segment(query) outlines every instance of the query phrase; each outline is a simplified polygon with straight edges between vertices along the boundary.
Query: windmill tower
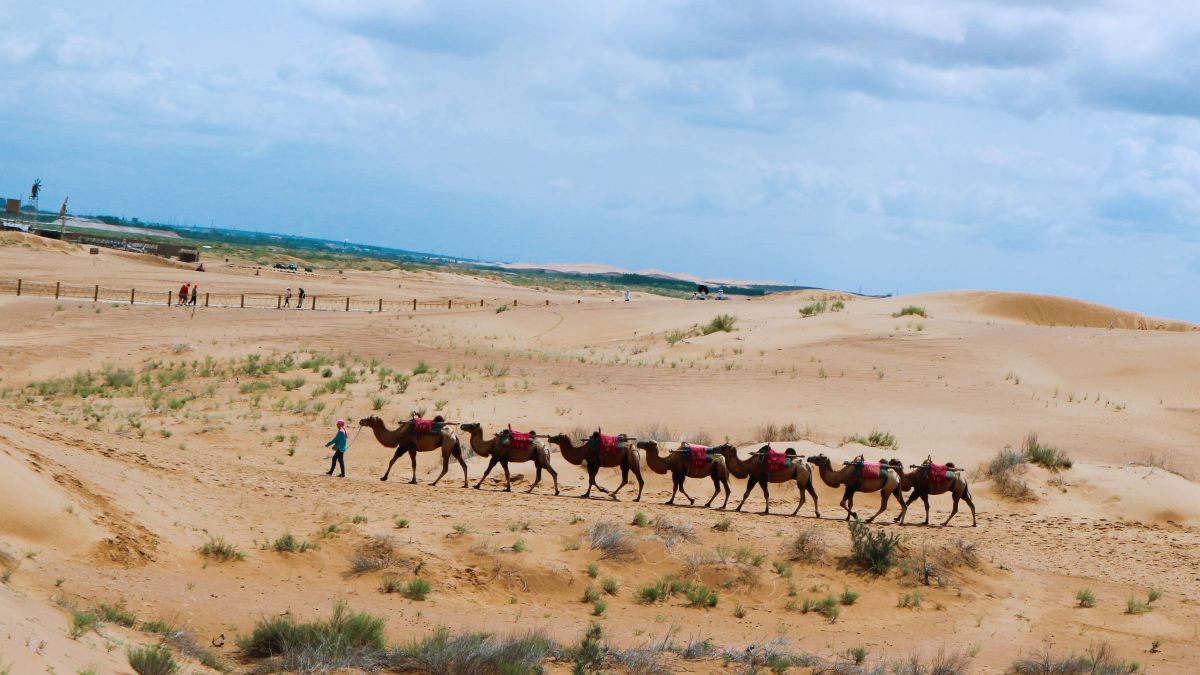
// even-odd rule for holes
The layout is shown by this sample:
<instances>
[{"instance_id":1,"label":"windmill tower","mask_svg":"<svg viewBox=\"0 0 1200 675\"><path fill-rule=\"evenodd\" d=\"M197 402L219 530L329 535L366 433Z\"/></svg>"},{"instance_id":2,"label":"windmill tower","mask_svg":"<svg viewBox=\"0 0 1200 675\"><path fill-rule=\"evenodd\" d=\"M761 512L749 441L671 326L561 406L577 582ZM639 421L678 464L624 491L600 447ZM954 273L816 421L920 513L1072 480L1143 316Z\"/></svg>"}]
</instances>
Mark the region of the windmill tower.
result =
<instances>
[{"instance_id":1,"label":"windmill tower","mask_svg":"<svg viewBox=\"0 0 1200 675\"><path fill-rule=\"evenodd\" d=\"M37 178L32 185L29 202L36 212L38 209L38 202L42 184L40 178Z\"/></svg>"}]
</instances>

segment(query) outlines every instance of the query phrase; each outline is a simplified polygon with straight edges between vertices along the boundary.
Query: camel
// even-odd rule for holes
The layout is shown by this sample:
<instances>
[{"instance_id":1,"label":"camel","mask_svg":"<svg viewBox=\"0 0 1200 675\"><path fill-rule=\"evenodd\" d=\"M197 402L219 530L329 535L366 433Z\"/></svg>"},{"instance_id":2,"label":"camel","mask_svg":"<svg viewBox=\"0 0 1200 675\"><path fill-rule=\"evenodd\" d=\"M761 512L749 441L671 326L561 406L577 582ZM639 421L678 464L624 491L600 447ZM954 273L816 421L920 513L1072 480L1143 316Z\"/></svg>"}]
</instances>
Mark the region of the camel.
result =
<instances>
[{"instance_id":1,"label":"camel","mask_svg":"<svg viewBox=\"0 0 1200 675\"><path fill-rule=\"evenodd\" d=\"M684 485L685 478L711 478L714 485L714 493L704 507L709 507L724 487L725 499L720 509L726 509L731 490L728 482L729 470L726 464L724 452L735 449L728 444L711 449L702 465L693 465L689 452L683 450L671 452L665 457L659 455L659 446L655 440L637 442L637 447L645 451L647 466L653 471L660 474L671 473L673 482L673 492L666 504L673 504L677 493L682 492L692 505L696 501L685 492Z\"/></svg>"},{"instance_id":2,"label":"camel","mask_svg":"<svg viewBox=\"0 0 1200 675\"><path fill-rule=\"evenodd\" d=\"M483 438L482 426L477 423L467 423L460 426L461 430L468 432L470 446L474 453L480 456L489 458L489 463L483 475L474 487L478 489L498 462L505 473L506 487L504 491L511 492L511 480L508 466L511 461L519 463L532 461L536 468L536 478L526 493L532 493L541 480L543 469L549 472L553 479L555 496L560 494L557 481L557 473L550 464L550 448L546 441L533 435L528 446L520 449L513 449L510 438L508 442L499 434L486 441Z\"/></svg>"},{"instance_id":3,"label":"camel","mask_svg":"<svg viewBox=\"0 0 1200 675\"><path fill-rule=\"evenodd\" d=\"M454 456L464 471L464 488L469 486L466 463L463 457L460 442L448 426L443 426L438 432L420 433L413 432L413 420L402 422L396 430L388 429L384 421L375 415L360 420L360 425L371 428L376 438L383 446L397 449L380 481L387 481L394 463L405 454L411 454L412 476L410 484L417 484L416 473L417 453L441 449L443 464L442 472L431 484L435 486L448 471L449 459ZM440 416L434 419L435 424L441 421Z\"/></svg>"},{"instance_id":4,"label":"camel","mask_svg":"<svg viewBox=\"0 0 1200 675\"><path fill-rule=\"evenodd\" d=\"M644 486L638 450L634 445L635 438L625 438L614 453L605 453L601 451L600 435L597 431L581 446L575 446L569 436L561 434L550 437L548 442L559 447L563 458L571 464L578 465L585 463L589 476L589 485L587 490L580 498L589 498L593 486L618 501L617 493L628 483L628 474L632 471L639 484L638 495L633 501L640 502ZM621 484L611 492L596 483L596 475L601 467L620 467L622 474Z\"/></svg>"},{"instance_id":5,"label":"camel","mask_svg":"<svg viewBox=\"0 0 1200 675\"><path fill-rule=\"evenodd\" d=\"M844 487L845 491L840 504L847 512L846 520L858 516L853 510L853 497L856 492L881 492L881 505L879 511L865 522L871 522L887 508L889 498L895 493L900 504L902 518L907 508L903 500L903 495L899 493L900 485L899 477L892 471L884 471L887 467L881 467L881 476L877 478L862 478L862 466L851 464L834 471L828 457L823 454L808 457L807 461L817 467L822 481L831 488Z\"/></svg>"},{"instance_id":6,"label":"camel","mask_svg":"<svg viewBox=\"0 0 1200 675\"><path fill-rule=\"evenodd\" d=\"M899 476L901 492L913 490L904 505L910 505L919 497L924 504L926 511L925 525L929 525L930 510L928 496L950 493L953 500L952 512L942 525L944 528L957 513L960 500L965 500L972 512L972 528L977 526L975 509L967 481L961 471L948 471L945 480L934 482L930 480L929 469L931 458L927 458L924 464L907 473L904 472L904 464L897 459L890 460L889 464ZM903 512L895 520L903 525L904 512ZM950 470L954 468L953 462L946 465Z\"/></svg>"},{"instance_id":7,"label":"camel","mask_svg":"<svg viewBox=\"0 0 1200 675\"><path fill-rule=\"evenodd\" d=\"M775 471L768 471L767 454L771 445L765 445L746 460L740 459L735 448L731 446L721 446L729 472L736 478L749 480L741 502L735 510L740 512L747 498L756 485L761 485L766 505L762 514L769 514L769 484L795 481L799 494L799 503L792 515L796 516L806 500L806 491L812 496L816 517L820 518L818 498L812 483L812 472L806 464L800 461L793 448L788 448L786 454L790 463L786 468Z\"/></svg>"}]
</instances>

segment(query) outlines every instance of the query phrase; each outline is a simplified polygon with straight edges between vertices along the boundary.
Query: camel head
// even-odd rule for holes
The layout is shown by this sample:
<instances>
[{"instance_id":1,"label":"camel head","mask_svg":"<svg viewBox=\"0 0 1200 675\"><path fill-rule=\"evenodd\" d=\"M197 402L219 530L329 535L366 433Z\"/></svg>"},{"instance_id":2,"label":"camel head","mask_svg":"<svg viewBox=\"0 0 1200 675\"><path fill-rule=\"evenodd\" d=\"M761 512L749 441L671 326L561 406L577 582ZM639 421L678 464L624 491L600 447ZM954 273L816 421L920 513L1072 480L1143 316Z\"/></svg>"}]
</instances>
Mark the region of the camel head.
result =
<instances>
[{"instance_id":1,"label":"camel head","mask_svg":"<svg viewBox=\"0 0 1200 675\"><path fill-rule=\"evenodd\" d=\"M641 450L648 451L658 452L659 444L653 440L636 441L636 447Z\"/></svg>"},{"instance_id":2,"label":"camel head","mask_svg":"<svg viewBox=\"0 0 1200 675\"><path fill-rule=\"evenodd\" d=\"M384 423L382 419L377 416L370 416L359 420L360 426L364 426L376 429L384 428Z\"/></svg>"},{"instance_id":3,"label":"camel head","mask_svg":"<svg viewBox=\"0 0 1200 675\"><path fill-rule=\"evenodd\" d=\"M732 452L736 453L737 448L733 445L728 443L725 443L718 445L711 448L712 453L715 454L725 455L727 453Z\"/></svg>"},{"instance_id":4,"label":"camel head","mask_svg":"<svg viewBox=\"0 0 1200 675\"><path fill-rule=\"evenodd\" d=\"M573 446L572 439L568 435L559 433L549 437L548 440L551 444L560 445Z\"/></svg>"},{"instance_id":5,"label":"camel head","mask_svg":"<svg viewBox=\"0 0 1200 675\"><path fill-rule=\"evenodd\" d=\"M893 458L885 462L884 463L881 459L881 463L894 468L901 471L903 470L904 466L903 462L897 458Z\"/></svg>"},{"instance_id":6,"label":"camel head","mask_svg":"<svg viewBox=\"0 0 1200 675\"><path fill-rule=\"evenodd\" d=\"M831 468L831 462L827 456L823 453L817 455L808 457L807 462L815 465L826 470Z\"/></svg>"},{"instance_id":7,"label":"camel head","mask_svg":"<svg viewBox=\"0 0 1200 675\"><path fill-rule=\"evenodd\" d=\"M480 423L474 422L469 423L464 423L459 425L460 430L464 431L468 433L482 432L482 427Z\"/></svg>"}]
</instances>

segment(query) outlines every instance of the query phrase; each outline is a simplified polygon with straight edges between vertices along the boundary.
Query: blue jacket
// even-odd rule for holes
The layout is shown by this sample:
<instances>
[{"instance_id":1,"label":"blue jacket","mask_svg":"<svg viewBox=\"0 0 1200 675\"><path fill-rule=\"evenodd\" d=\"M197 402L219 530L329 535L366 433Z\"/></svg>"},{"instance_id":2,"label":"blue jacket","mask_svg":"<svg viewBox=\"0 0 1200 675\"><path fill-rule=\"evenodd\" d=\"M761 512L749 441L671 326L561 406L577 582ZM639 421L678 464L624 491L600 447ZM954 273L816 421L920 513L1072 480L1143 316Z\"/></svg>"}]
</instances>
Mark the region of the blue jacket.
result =
<instances>
[{"instance_id":1,"label":"blue jacket","mask_svg":"<svg viewBox=\"0 0 1200 675\"><path fill-rule=\"evenodd\" d=\"M345 432L339 429L335 437L324 445L326 447L330 447L332 446L335 452L345 452L347 447L347 436Z\"/></svg>"}]
</instances>

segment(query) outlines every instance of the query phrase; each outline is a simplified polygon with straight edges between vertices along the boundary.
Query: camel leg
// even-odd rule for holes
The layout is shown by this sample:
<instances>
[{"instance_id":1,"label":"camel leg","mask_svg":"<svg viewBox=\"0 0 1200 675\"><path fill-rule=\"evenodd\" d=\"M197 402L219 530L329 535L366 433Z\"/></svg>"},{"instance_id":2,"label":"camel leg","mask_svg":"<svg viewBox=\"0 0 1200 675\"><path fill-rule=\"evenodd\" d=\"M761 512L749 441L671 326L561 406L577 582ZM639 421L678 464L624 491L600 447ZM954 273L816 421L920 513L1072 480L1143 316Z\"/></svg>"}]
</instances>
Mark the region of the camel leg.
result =
<instances>
[{"instance_id":1,"label":"camel leg","mask_svg":"<svg viewBox=\"0 0 1200 675\"><path fill-rule=\"evenodd\" d=\"M848 486L845 489L843 497L840 504L847 512L846 520L849 521L851 516L855 515L853 511L853 503L854 489Z\"/></svg>"},{"instance_id":2,"label":"camel leg","mask_svg":"<svg viewBox=\"0 0 1200 675\"><path fill-rule=\"evenodd\" d=\"M464 488L469 487L469 482L468 471L462 451L461 445L456 437L451 453L456 459L463 471L464 477Z\"/></svg>"},{"instance_id":3,"label":"camel leg","mask_svg":"<svg viewBox=\"0 0 1200 675\"><path fill-rule=\"evenodd\" d=\"M686 474L681 474L678 479L678 486L679 490L689 501L692 506L695 502L694 498L691 498L686 492L684 483L686 478Z\"/></svg>"},{"instance_id":4,"label":"camel leg","mask_svg":"<svg viewBox=\"0 0 1200 675\"><path fill-rule=\"evenodd\" d=\"M396 451L388 464L385 474L381 477L381 481L387 481L391 470L396 461L408 451L406 450L402 450L398 447ZM414 458L414 483L415 481L415 456Z\"/></svg>"},{"instance_id":5,"label":"camel leg","mask_svg":"<svg viewBox=\"0 0 1200 675\"><path fill-rule=\"evenodd\" d=\"M621 467L621 471L622 479L620 484L610 494L614 501L619 501L618 494L623 487L628 483L629 465L629 461L624 460Z\"/></svg>"},{"instance_id":6,"label":"camel leg","mask_svg":"<svg viewBox=\"0 0 1200 675\"><path fill-rule=\"evenodd\" d=\"M761 489L763 494L765 505L763 513L764 515L768 515L770 513L769 508L769 480L764 479L761 484Z\"/></svg>"},{"instance_id":7,"label":"camel leg","mask_svg":"<svg viewBox=\"0 0 1200 675\"><path fill-rule=\"evenodd\" d=\"M921 495L921 498L925 508L926 514L924 525L929 525L930 510L929 501L929 496L926 492Z\"/></svg>"},{"instance_id":8,"label":"camel leg","mask_svg":"<svg viewBox=\"0 0 1200 675\"><path fill-rule=\"evenodd\" d=\"M810 474L810 476L806 490L811 496L814 504L815 517L820 518L819 509L819 500L814 488L812 479ZM802 496L801 504L805 503Z\"/></svg>"},{"instance_id":9,"label":"camel leg","mask_svg":"<svg viewBox=\"0 0 1200 675\"><path fill-rule=\"evenodd\" d=\"M511 481L509 469L507 460L501 460L501 466L504 472L506 480L506 485L505 492L511 492Z\"/></svg>"},{"instance_id":10,"label":"camel leg","mask_svg":"<svg viewBox=\"0 0 1200 675\"><path fill-rule=\"evenodd\" d=\"M916 490L914 490L907 499L904 503L909 505L918 498L918 494ZM893 521L903 525L903 518L905 517L906 511L902 510L902 512L895 517ZM900 498L903 502L903 497L901 494Z\"/></svg>"},{"instance_id":11,"label":"camel leg","mask_svg":"<svg viewBox=\"0 0 1200 675\"><path fill-rule=\"evenodd\" d=\"M669 500L664 504L673 505L675 497L679 489L679 482L672 476L673 485L673 489L672 494Z\"/></svg>"},{"instance_id":12,"label":"camel leg","mask_svg":"<svg viewBox=\"0 0 1200 675\"><path fill-rule=\"evenodd\" d=\"M722 477L722 482L725 494L725 498L721 510L726 510L728 503L728 501L731 495L731 491L727 477Z\"/></svg>"},{"instance_id":13,"label":"camel leg","mask_svg":"<svg viewBox=\"0 0 1200 675\"><path fill-rule=\"evenodd\" d=\"M416 474L417 456L417 451L414 445L409 451L411 462L411 472L412 474L410 484L417 484Z\"/></svg>"},{"instance_id":14,"label":"camel leg","mask_svg":"<svg viewBox=\"0 0 1200 675\"><path fill-rule=\"evenodd\" d=\"M798 478L796 481L796 485L799 495L799 502L795 510L792 515L794 516L798 514L801 508L806 502L806 496L804 486L800 482Z\"/></svg>"},{"instance_id":15,"label":"camel leg","mask_svg":"<svg viewBox=\"0 0 1200 675\"><path fill-rule=\"evenodd\" d=\"M545 455L541 460L544 465L545 470L552 476L554 487L554 493L556 497L560 494L557 479L557 473L552 466L549 460L549 456Z\"/></svg>"},{"instance_id":16,"label":"camel leg","mask_svg":"<svg viewBox=\"0 0 1200 675\"><path fill-rule=\"evenodd\" d=\"M528 493L532 493L542 479L543 468L541 459L536 453L533 457L533 461L536 469L535 478L534 482L526 492Z\"/></svg>"},{"instance_id":17,"label":"camel leg","mask_svg":"<svg viewBox=\"0 0 1200 675\"><path fill-rule=\"evenodd\" d=\"M875 518L886 510L889 499L892 493L889 491L881 490L881 505L878 512L866 520L867 524L873 522ZM903 502L901 502L901 506L903 507Z\"/></svg>"},{"instance_id":18,"label":"camel leg","mask_svg":"<svg viewBox=\"0 0 1200 675\"><path fill-rule=\"evenodd\" d=\"M715 473L712 475L712 479L714 486L714 492L713 494L705 505L705 508L709 508L711 504L720 493L721 489L720 479Z\"/></svg>"},{"instance_id":19,"label":"camel leg","mask_svg":"<svg viewBox=\"0 0 1200 675\"><path fill-rule=\"evenodd\" d=\"M952 510L946 521L943 522L942 527L945 527L956 514L958 510L959 506L960 496L956 494L951 493L952 497Z\"/></svg>"},{"instance_id":20,"label":"camel leg","mask_svg":"<svg viewBox=\"0 0 1200 675\"><path fill-rule=\"evenodd\" d=\"M746 490L741 501L734 511L740 512L745 502L755 486L757 480L755 477L751 476L747 482Z\"/></svg>"},{"instance_id":21,"label":"camel leg","mask_svg":"<svg viewBox=\"0 0 1200 675\"><path fill-rule=\"evenodd\" d=\"M973 500L969 492L969 486L963 488L962 499L965 500L970 508L972 516L972 528L977 526L976 520L975 507L973 503Z\"/></svg>"},{"instance_id":22,"label":"camel leg","mask_svg":"<svg viewBox=\"0 0 1200 675\"><path fill-rule=\"evenodd\" d=\"M436 486L440 480L448 471L450 452L448 449L443 449L442 455L443 463L443 467L441 472L431 485Z\"/></svg>"},{"instance_id":23,"label":"camel leg","mask_svg":"<svg viewBox=\"0 0 1200 675\"><path fill-rule=\"evenodd\" d=\"M476 489L480 489L482 484L496 464L498 460L493 456L489 461L489 462L482 476L474 487Z\"/></svg>"},{"instance_id":24,"label":"camel leg","mask_svg":"<svg viewBox=\"0 0 1200 675\"><path fill-rule=\"evenodd\" d=\"M634 463L631 468L639 484L638 495L633 501L639 503L642 496L642 492L644 488L644 478L641 472L641 468L638 464Z\"/></svg>"}]
</instances>

